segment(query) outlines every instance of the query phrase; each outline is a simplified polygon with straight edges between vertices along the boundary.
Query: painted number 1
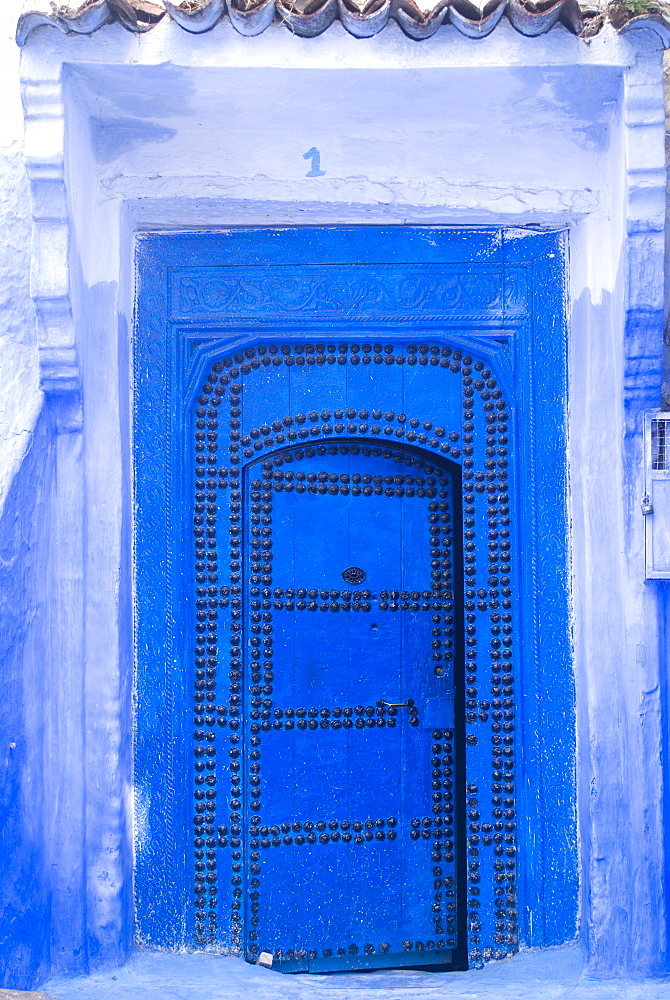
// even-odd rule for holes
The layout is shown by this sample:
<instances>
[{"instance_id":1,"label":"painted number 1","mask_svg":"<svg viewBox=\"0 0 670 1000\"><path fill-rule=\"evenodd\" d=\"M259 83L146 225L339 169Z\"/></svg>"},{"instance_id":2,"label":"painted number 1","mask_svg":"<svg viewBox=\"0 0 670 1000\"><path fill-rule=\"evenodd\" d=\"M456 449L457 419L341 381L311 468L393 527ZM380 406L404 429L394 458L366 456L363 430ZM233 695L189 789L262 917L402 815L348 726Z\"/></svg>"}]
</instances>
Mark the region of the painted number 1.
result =
<instances>
[{"instance_id":1,"label":"painted number 1","mask_svg":"<svg viewBox=\"0 0 670 1000\"><path fill-rule=\"evenodd\" d=\"M316 177L323 176L326 172L320 169L320 154L316 147L313 147L302 156L306 160L311 159L311 167L305 176L310 177Z\"/></svg>"}]
</instances>

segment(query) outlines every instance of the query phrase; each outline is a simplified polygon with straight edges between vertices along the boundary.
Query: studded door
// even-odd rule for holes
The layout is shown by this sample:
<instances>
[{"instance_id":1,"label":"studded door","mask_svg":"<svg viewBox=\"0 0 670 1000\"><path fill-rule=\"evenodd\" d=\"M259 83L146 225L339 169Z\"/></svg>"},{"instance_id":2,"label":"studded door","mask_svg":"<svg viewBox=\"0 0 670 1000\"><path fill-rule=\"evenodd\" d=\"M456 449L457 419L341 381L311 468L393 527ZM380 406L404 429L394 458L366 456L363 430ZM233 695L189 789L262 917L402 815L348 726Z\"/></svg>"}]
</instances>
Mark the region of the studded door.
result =
<instances>
[{"instance_id":1,"label":"studded door","mask_svg":"<svg viewBox=\"0 0 670 1000\"><path fill-rule=\"evenodd\" d=\"M199 949L243 956L281 971L437 965L458 969L505 957L520 944L555 945L573 936L577 891L570 723L573 711L567 603L564 434L565 325L563 317L564 235L513 230L363 226L140 236L135 361L134 455L136 592L135 890L138 940L146 947Z\"/></svg>"},{"instance_id":2,"label":"studded door","mask_svg":"<svg viewBox=\"0 0 670 1000\"><path fill-rule=\"evenodd\" d=\"M454 694L461 623L454 582L461 579L459 469L410 452L342 440L326 449L294 448L251 465L244 475L247 704L244 713L246 768L244 830L248 850L246 952L251 959L264 952L283 971L415 965L452 965L458 942L455 806Z\"/></svg>"},{"instance_id":3,"label":"studded door","mask_svg":"<svg viewBox=\"0 0 670 1000\"><path fill-rule=\"evenodd\" d=\"M513 683L507 404L499 384L481 359L435 343L307 343L261 345L210 361L192 412L195 444L193 474L195 803L194 820L195 944L216 946L220 927L229 919L234 950L281 971L417 966L464 967L484 927L495 943L516 943ZM479 635L489 613L491 678L477 678ZM477 733L488 721L493 708L492 757ZM483 811L482 793L491 768L491 815ZM406 410L391 410L391 399L402 399ZM387 408L367 407L369 397Z\"/></svg>"}]
</instances>

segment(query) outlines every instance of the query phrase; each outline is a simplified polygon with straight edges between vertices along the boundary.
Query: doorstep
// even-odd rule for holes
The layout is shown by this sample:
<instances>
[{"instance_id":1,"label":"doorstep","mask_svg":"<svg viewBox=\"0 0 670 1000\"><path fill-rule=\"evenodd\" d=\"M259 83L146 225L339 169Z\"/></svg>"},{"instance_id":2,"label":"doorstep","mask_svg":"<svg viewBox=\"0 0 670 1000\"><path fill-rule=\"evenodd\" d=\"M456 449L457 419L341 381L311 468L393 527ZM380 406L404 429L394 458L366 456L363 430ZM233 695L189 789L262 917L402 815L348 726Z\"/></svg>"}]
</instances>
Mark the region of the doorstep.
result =
<instances>
[{"instance_id":1,"label":"doorstep","mask_svg":"<svg viewBox=\"0 0 670 1000\"><path fill-rule=\"evenodd\" d=\"M583 953L578 946L523 952L503 962L492 962L483 969L465 972L435 973L400 970L312 975L286 975L248 964L239 958L197 954L171 954L137 950L125 966L87 977L57 977L41 988L53 1000L419 1000L555 1000L670 1000L670 979L638 980L597 980L586 978L583 969Z\"/></svg>"},{"instance_id":2,"label":"doorstep","mask_svg":"<svg viewBox=\"0 0 670 1000\"><path fill-rule=\"evenodd\" d=\"M26 991L0 988L0 1000L53 1000L47 994L42 992Z\"/></svg>"}]
</instances>

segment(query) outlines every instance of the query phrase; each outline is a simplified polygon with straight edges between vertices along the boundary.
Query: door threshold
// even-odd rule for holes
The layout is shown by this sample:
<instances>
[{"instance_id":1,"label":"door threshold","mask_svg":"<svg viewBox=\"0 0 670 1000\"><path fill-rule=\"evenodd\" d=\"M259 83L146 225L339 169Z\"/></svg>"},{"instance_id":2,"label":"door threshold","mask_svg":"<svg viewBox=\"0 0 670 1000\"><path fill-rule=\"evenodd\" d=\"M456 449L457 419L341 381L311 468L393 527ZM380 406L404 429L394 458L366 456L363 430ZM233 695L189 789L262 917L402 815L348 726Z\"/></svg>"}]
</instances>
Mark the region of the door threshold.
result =
<instances>
[{"instance_id":1,"label":"door threshold","mask_svg":"<svg viewBox=\"0 0 670 1000\"><path fill-rule=\"evenodd\" d=\"M394 968L421 971L455 971L463 967L455 961L454 951L449 949L424 952L420 955L413 953L378 954L349 956L337 956L317 958L275 959L270 968L274 971L287 974L306 973L328 973L369 971Z\"/></svg>"}]
</instances>

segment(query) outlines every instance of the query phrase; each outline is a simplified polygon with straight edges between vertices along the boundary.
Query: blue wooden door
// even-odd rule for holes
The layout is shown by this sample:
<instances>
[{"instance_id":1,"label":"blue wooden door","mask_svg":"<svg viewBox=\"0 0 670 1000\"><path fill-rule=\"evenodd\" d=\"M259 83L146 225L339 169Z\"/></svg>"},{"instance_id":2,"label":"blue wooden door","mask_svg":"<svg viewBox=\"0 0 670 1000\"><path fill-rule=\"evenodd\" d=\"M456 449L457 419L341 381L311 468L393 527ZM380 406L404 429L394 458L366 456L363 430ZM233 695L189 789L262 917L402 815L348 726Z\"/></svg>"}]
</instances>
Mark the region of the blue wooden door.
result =
<instances>
[{"instance_id":1,"label":"blue wooden door","mask_svg":"<svg viewBox=\"0 0 670 1000\"><path fill-rule=\"evenodd\" d=\"M460 621L455 582L461 574L459 476L449 463L438 464L420 452L342 440L326 449L295 447L248 467L245 484L247 669L250 677L245 715L246 829L251 881L246 919L248 955L268 952L282 971L317 970L427 964L450 965L457 946L457 907L455 849L454 685Z\"/></svg>"},{"instance_id":2,"label":"blue wooden door","mask_svg":"<svg viewBox=\"0 0 670 1000\"><path fill-rule=\"evenodd\" d=\"M210 949L268 961L281 972L426 964L456 969L507 956L520 945L558 944L573 937L577 895L571 722L573 710L567 605L564 419L564 235L518 230L361 226L139 236L135 366L136 736L134 762L137 825L135 886L138 940L146 947Z\"/></svg>"}]
</instances>

